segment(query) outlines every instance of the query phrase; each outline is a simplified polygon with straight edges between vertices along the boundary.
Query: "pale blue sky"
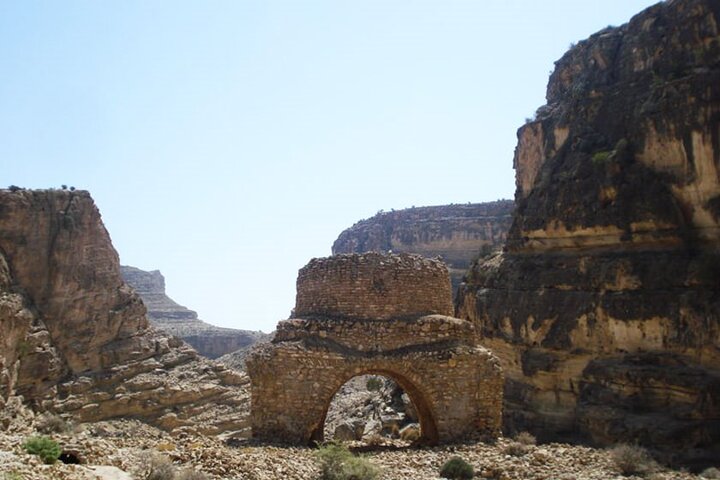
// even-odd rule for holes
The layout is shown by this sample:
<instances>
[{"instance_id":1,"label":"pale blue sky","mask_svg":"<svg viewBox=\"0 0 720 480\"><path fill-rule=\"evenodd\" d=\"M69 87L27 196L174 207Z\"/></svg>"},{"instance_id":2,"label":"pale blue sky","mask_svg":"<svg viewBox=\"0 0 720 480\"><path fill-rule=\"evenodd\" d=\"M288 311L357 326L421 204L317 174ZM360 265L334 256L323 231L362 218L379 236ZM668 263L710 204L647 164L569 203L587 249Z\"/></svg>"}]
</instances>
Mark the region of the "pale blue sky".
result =
<instances>
[{"instance_id":1,"label":"pale blue sky","mask_svg":"<svg viewBox=\"0 0 720 480\"><path fill-rule=\"evenodd\" d=\"M383 209L512 198L514 191L512 160L517 128L543 103L548 73L569 45L610 24L618 25L654 2L635 0L577 1L464 0L250 1L0 1L0 160L2 184L38 188L72 185L92 192L123 263L164 272L170 296L200 313L200 317L217 325L269 331L293 308L297 270L313 257L329 255L332 242L344 228Z\"/></svg>"}]
</instances>

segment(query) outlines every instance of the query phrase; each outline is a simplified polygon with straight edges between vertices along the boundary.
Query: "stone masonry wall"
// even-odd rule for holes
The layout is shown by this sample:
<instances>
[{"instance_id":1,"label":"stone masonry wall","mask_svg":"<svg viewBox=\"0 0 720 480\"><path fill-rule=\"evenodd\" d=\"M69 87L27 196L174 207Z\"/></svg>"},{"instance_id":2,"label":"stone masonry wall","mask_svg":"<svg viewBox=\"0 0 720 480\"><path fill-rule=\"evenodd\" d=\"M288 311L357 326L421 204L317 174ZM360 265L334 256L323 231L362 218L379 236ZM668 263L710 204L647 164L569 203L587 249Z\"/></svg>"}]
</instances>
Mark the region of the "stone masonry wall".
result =
<instances>
[{"instance_id":1,"label":"stone masonry wall","mask_svg":"<svg viewBox=\"0 0 720 480\"><path fill-rule=\"evenodd\" d=\"M417 255L384 255L377 253L367 253L362 255L342 255L312 260L300 270L297 282L295 317L314 316L327 316L382 320L431 314L452 315L453 311L451 288L446 265L439 261L423 258Z\"/></svg>"},{"instance_id":2,"label":"stone masonry wall","mask_svg":"<svg viewBox=\"0 0 720 480\"><path fill-rule=\"evenodd\" d=\"M409 396L418 414L421 428L421 441L433 444L460 440L476 434L496 435L500 433L504 377L498 360L490 351L476 344L476 332L473 322L442 315L450 311L451 299L449 276L444 264L415 255L387 255L368 253L363 255L353 254L313 260L299 272L296 315L305 317L281 321L272 343L257 346L246 359L246 369L251 378L251 420L254 437L292 443L306 443L323 440L323 429L330 402L337 391L353 377L366 374L378 374L393 378Z\"/></svg>"},{"instance_id":3,"label":"stone masonry wall","mask_svg":"<svg viewBox=\"0 0 720 480\"><path fill-rule=\"evenodd\" d=\"M350 345L359 352L368 352L391 351L424 344L436 343L453 344L472 344L475 335L475 331L471 322L439 315L431 315L418 318L387 321L332 319L317 319L313 320L291 319L278 323L275 341L296 341L318 337L337 344Z\"/></svg>"}]
</instances>

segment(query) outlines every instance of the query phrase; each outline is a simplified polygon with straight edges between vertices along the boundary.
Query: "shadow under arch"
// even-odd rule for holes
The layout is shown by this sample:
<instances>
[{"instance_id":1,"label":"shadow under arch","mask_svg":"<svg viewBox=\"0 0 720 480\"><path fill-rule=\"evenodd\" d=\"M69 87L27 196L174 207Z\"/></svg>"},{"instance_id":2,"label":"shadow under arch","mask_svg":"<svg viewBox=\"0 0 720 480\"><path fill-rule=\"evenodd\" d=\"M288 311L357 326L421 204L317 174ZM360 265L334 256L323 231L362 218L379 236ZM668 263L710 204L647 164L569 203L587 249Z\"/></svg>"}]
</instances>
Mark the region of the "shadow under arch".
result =
<instances>
[{"instance_id":1,"label":"shadow under arch","mask_svg":"<svg viewBox=\"0 0 720 480\"><path fill-rule=\"evenodd\" d=\"M420 425L421 438L414 443L429 445L435 445L439 443L439 435L434 415L425 394L407 377L393 370L368 368L345 376L334 388L329 398L325 398L321 417L311 434L308 442L311 446L324 441L324 427L328 410L332 401L340 388L353 378L364 375L374 375L383 376L391 379L397 383L409 397L415 408Z\"/></svg>"}]
</instances>

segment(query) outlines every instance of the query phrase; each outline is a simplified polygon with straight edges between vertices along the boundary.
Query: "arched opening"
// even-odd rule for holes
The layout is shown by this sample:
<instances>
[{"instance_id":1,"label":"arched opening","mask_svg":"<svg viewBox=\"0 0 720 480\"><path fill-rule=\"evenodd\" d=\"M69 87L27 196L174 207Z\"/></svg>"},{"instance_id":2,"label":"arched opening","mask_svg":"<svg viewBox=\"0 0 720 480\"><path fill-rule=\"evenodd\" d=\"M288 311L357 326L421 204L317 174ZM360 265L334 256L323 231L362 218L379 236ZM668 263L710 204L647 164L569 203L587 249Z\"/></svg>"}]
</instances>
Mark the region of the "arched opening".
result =
<instances>
[{"instance_id":1,"label":"arched opening","mask_svg":"<svg viewBox=\"0 0 720 480\"><path fill-rule=\"evenodd\" d=\"M314 444L328 439L349 440L360 440L366 443L376 442L378 437L402 439L408 444L438 444L438 432L430 406L422 392L406 378L393 372L374 370L353 375L338 386L331 397L325 401L322 417L310 436L310 443Z\"/></svg>"}]
</instances>

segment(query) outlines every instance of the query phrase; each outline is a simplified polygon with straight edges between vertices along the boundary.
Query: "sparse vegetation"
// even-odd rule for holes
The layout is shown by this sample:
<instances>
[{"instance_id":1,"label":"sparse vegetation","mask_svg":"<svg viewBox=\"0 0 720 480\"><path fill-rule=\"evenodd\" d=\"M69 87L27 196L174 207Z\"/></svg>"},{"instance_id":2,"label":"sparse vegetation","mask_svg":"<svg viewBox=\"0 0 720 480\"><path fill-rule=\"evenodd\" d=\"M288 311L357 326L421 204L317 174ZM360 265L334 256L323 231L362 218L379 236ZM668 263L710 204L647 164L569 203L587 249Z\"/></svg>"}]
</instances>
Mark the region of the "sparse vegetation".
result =
<instances>
[{"instance_id":1,"label":"sparse vegetation","mask_svg":"<svg viewBox=\"0 0 720 480\"><path fill-rule=\"evenodd\" d=\"M44 463L51 464L55 463L61 454L61 448L57 442L46 436L35 436L27 439L23 446L24 449L27 453L39 456L43 461Z\"/></svg>"},{"instance_id":2,"label":"sparse vegetation","mask_svg":"<svg viewBox=\"0 0 720 480\"><path fill-rule=\"evenodd\" d=\"M2 480L23 480L23 476L16 472L7 472L3 474Z\"/></svg>"},{"instance_id":3,"label":"sparse vegetation","mask_svg":"<svg viewBox=\"0 0 720 480\"><path fill-rule=\"evenodd\" d=\"M595 152L592 156L592 162L595 164L603 164L607 162L610 158L613 152L611 151L597 151L599 152Z\"/></svg>"},{"instance_id":4,"label":"sparse vegetation","mask_svg":"<svg viewBox=\"0 0 720 480\"><path fill-rule=\"evenodd\" d=\"M154 454L149 458L149 470L144 480L175 480L177 470L174 464L170 460L169 458L162 455Z\"/></svg>"},{"instance_id":5,"label":"sparse vegetation","mask_svg":"<svg viewBox=\"0 0 720 480\"><path fill-rule=\"evenodd\" d=\"M12 192L16 192L22 190L22 188L15 185L11 185L7 188Z\"/></svg>"},{"instance_id":6,"label":"sparse vegetation","mask_svg":"<svg viewBox=\"0 0 720 480\"><path fill-rule=\"evenodd\" d=\"M518 441L512 441L506 445L503 449L503 453L507 455L518 456L518 457L523 456L528 453L531 449L531 445L524 444Z\"/></svg>"},{"instance_id":7,"label":"sparse vegetation","mask_svg":"<svg viewBox=\"0 0 720 480\"><path fill-rule=\"evenodd\" d=\"M329 443L320 448L316 454L321 463L321 480L373 480L379 477L380 469L366 459L361 457L355 456L345 447L336 443Z\"/></svg>"},{"instance_id":8,"label":"sparse vegetation","mask_svg":"<svg viewBox=\"0 0 720 480\"><path fill-rule=\"evenodd\" d=\"M515 436L515 440L520 443L527 446L536 445L537 441L535 436L528 432L524 431L519 433Z\"/></svg>"},{"instance_id":9,"label":"sparse vegetation","mask_svg":"<svg viewBox=\"0 0 720 480\"><path fill-rule=\"evenodd\" d=\"M453 457L442 465L439 473L441 477L452 480L461 479L471 479L475 476L474 467L460 457Z\"/></svg>"},{"instance_id":10,"label":"sparse vegetation","mask_svg":"<svg viewBox=\"0 0 720 480\"><path fill-rule=\"evenodd\" d=\"M64 433L70 431L72 427L70 423L58 415L50 413L46 413L40 417L37 423L37 430L42 433Z\"/></svg>"},{"instance_id":11,"label":"sparse vegetation","mask_svg":"<svg viewBox=\"0 0 720 480\"><path fill-rule=\"evenodd\" d=\"M377 391L381 389L383 384L383 380L375 376L371 376L367 381L366 383L366 387L368 391Z\"/></svg>"},{"instance_id":12,"label":"sparse vegetation","mask_svg":"<svg viewBox=\"0 0 720 480\"><path fill-rule=\"evenodd\" d=\"M652 472L657 469L657 465L644 448L634 445L620 444L613 447L610 451L611 458L619 472L626 476L637 475L641 476Z\"/></svg>"}]
</instances>

